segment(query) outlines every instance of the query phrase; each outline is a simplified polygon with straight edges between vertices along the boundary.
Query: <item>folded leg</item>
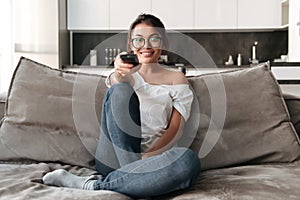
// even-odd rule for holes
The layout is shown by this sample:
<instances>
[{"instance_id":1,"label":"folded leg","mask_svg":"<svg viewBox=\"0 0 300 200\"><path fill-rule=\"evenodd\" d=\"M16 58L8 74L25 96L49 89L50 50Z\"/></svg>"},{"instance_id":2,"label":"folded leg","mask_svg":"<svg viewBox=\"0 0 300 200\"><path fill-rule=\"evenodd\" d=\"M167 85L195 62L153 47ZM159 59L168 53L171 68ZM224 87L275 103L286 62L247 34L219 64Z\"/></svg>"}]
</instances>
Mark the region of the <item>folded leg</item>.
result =
<instances>
[{"instance_id":1,"label":"folded leg","mask_svg":"<svg viewBox=\"0 0 300 200\"><path fill-rule=\"evenodd\" d=\"M182 189L186 189L199 175L201 166L198 156L190 149L180 147L176 147L167 151L162 154L133 162L113 171L106 176L97 180L93 180L93 177L82 177L76 176L64 170L60 169L46 174L43 178L44 184L83 189L106 190L115 191L137 198L143 198L156 196Z\"/></svg>"},{"instance_id":2,"label":"folded leg","mask_svg":"<svg viewBox=\"0 0 300 200\"><path fill-rule=\"evenodd\" d=\"M143 160L139 160L124 166L117 170L110 172L105 178L95 181L94 182L94 190L110 190L129 195L135 198L141 198L155 196L164 194L181 189L185 189L198 177L201 168L198 156L191 150L186 148L177 147L167 151L160 155L154 156Z\"/></svg>"},{"instance_id":3,"label":"folded leg","mask_svg":"<svg viewBox=\"0 0 300 200\"><path fill-rule=\"evenodd\" d=\"M140 118L139 101L137 95L129 84L125 83L119 83L113 85L108 91L105 96L102 110L101 127L101 131L95 157L97 170L105 176L112 171L141 158L141 135Z\"/></svg>"}]
</instances>

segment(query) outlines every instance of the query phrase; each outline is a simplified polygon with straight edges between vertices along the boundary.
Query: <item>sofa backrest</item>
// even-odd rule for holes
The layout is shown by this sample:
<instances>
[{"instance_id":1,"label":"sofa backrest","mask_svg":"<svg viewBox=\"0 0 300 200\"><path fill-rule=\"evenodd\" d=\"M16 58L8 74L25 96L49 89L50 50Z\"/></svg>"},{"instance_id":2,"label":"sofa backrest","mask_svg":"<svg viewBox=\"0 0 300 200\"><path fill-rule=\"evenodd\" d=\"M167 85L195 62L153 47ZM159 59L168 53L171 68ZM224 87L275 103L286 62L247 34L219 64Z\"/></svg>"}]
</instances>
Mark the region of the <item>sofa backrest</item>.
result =
<instances>
[{"instance_id":1,"label":"sofa backrest","mask_svg":"<svg viewBox=\"0 0 300 200\"><path fill-rule=\"evenodd\" d=\"M290 114L291 119L294 126L299 136L300 136L300 95L298 96L293 95L289 94L284 94L284 99ZM5 97L1 96L0 99L0 119L2 119L4 115L5 103Z\"/></svg>"},{"instance_id":2,"label":"sofa backrest","mask_svg":"<svg viewBox=\"0 0 300 200\"><path fill-rule=\"evenodd\" d=\"M6 93L1 93L0 96L0 120L3 118L4 114L5 103L6 97Z\"/></svg>"},{"instance_id":3,"label":"sofa backrest","mask_svg":"<svg viewBox=\"0 0 300 200\"><path fill-rule=\"evenodd\" d=\"M185 125L184 138L177 144L192 148L202 160L202 169L211 169L234 165L267 163L274 162L292 162L300 159L300 141L289 116L287 107L279 87L267 64L263 63L261 65L251 68L234 70L218 74L211 74L196 76L188 78L195 95L191 116ZM21 58L13 76L5 108L5 116L1 119L0 136L0 160L7 161L23 160L46 161L58 161L63 163L94 168L94 154L96 150L100 129L99 122L101 118L101 107L104 95L107 90L104 76L94 75L57 70L25 58Z\"/></svg>"},{"instance_id":4,"label":"sofa backrest","mask_svg":"<svg viewBox=\"0 0 300 200\"><path fill-rule=\"evenodd\" d=\"M0 118L1 120L4 115L4 110L5 102L0 102Z\"/></svg>"}]
</instances>

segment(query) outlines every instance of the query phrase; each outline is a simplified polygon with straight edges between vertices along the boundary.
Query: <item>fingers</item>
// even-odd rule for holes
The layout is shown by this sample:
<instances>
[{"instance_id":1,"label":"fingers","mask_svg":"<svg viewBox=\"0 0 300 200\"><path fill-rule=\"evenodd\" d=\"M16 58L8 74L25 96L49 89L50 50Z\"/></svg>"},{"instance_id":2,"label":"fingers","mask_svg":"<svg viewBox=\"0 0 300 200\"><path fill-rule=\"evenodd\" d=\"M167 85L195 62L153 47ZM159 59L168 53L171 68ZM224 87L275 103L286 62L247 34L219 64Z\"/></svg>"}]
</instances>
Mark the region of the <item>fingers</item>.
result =
<instances>
[{"instance_id":1,"label":"fingers","mask_svg":"<svg viewBox=\"0 0 300 200\"><path fill-rule=\"evenodd\" d=\"M115 66L115 71L118 75L123 77L127 75L128 74L130 74L131 70L131 68L123 66L117 66L116 68Z\"/></svg>"},{"instance_id":2,"label":"fingers","mask_svg":"<svg viewBox=\"0 0 300 200\"><path fill-rule=\"evenodd\" d=\"M114 65L115 71L119 77L120 76L123 77L127 75L127 74L131 74L135 72L140 68L131 64L122 62L124 61L120 58L120 54L116 57L116 58L114 62ZM121 53L122 55L123 53L123 52Z\"/></svg>"},{"instance_id":3,"label":"fingers","mask_svg":"<svg viewBox=\"0 0 300 200\"><path fill-rule=\"evenodd\" d=\"M140 65L133 67L133 65L129 66L131 67L115 67L115 71L116 73L119 77L123 77L129 74L132 74L140 69L141 65Z\"/></svg>"}]
</instances>

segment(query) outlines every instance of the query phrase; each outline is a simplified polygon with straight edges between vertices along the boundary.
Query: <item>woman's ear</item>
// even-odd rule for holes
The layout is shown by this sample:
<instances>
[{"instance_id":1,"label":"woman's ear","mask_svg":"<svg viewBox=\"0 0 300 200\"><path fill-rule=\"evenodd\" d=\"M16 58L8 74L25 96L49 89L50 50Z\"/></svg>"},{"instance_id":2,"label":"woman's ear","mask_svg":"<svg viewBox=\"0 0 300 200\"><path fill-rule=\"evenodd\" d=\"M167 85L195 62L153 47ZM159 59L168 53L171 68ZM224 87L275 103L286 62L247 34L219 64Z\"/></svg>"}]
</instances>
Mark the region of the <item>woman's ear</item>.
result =
<instances>
[{"instance_id":1,"label":"woman's ear","mask_svg":"<svg viewBox=\"0 0 300 200\"><path fill-rule=\"evenodd\" d=\"M133 51L131 47L131 44L129 43L127 43L127 52L129 53L133 53Z\"/></svg>"}]
</instances>

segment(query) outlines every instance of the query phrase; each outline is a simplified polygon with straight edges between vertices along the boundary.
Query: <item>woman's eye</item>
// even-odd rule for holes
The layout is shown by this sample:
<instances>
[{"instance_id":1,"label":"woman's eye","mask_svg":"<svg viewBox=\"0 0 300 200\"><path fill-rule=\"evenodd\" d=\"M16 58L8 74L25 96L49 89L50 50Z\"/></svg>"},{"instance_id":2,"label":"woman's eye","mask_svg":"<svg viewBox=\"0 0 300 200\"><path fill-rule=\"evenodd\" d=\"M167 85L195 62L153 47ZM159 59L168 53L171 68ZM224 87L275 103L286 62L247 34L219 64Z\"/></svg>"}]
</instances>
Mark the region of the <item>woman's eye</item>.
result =
<instances>
[{"instance_id":1,"label":"woman's eye","mask_svg":"<svg viewBox=\"0 0 300 200\"><path fill-rule=\"evenodd\" d=\"M136 38L135 41L138 42L143 42L144 39L142 38Z\"/></svg>"},{"instance_id":2,"label":"woman's eye","mask_svg":"<svg viewBox=\"0 0 300 200\"><path fill-rule=\"evenodd\" d=\"M160 41L160 37L151 37L150 40L154 42Z\"/></svg>"}]
</instances>

